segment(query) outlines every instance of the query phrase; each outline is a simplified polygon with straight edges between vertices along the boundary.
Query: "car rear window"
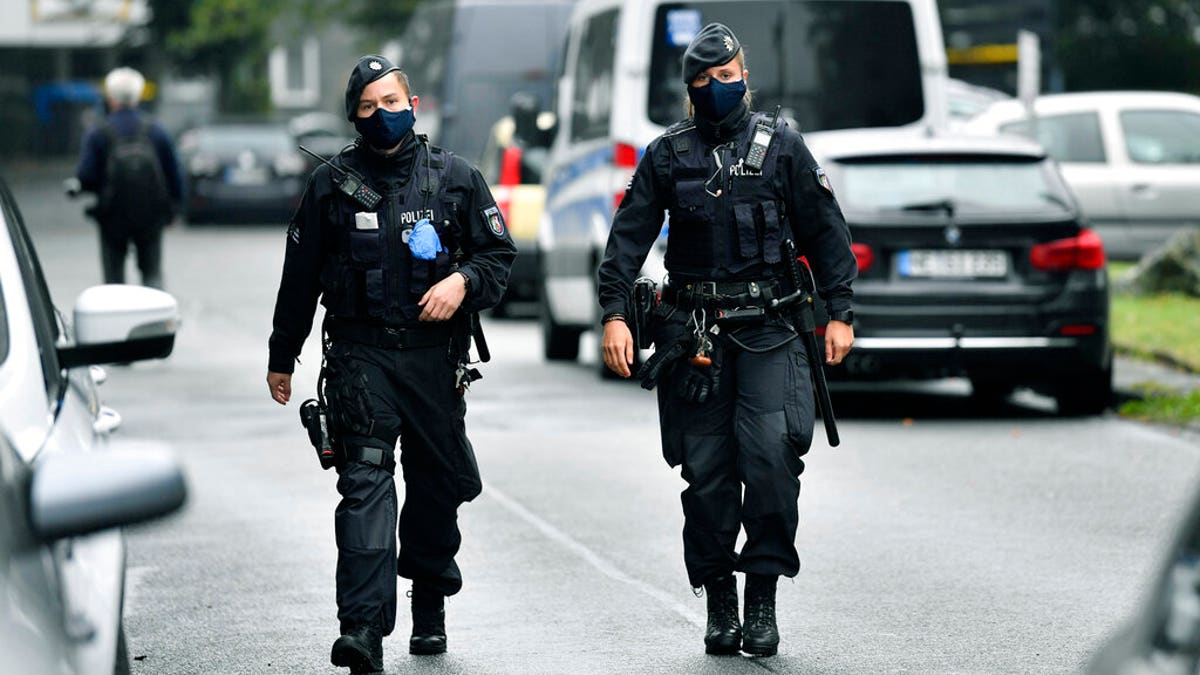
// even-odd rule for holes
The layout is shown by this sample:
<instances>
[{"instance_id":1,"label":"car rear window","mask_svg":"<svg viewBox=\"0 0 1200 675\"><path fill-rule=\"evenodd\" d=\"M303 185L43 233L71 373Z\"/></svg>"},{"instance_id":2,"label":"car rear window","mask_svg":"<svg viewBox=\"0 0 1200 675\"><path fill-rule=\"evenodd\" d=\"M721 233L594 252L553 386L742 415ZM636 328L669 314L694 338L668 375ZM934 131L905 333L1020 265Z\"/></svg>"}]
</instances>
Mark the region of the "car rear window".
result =
<instances>
[{"instance_id":1,"label":"car rear window","mask_svg":"<svg viewBox=\"0 0 1200 675\"><path fill-rule=\"evenodd\" d=\"M943 157L911 157L840 163L835 180L838 201L846 210L931 212L953 209L955 215L1002 215L1012 213L1052 213L1058 215L1070 211L1071 198L1048 161L1020 158Z\"/></svg>"},{"instance_id":2,"label":"car rear window","mask_svg":"<svg viewBox=\"0 0 1200 675\"><path fill-rule=\"evenodd\" d=\"M789 2L781 0L719 1L670 3L658 7L654 27L649 88L649 118L659 125L668 125L683 118L686 92L681 73L682 56L693 35L708 22L724 22L743 42L756 110L772 110L777 104L805 130L829 130L846 128L898 126L918 121L925 111L914 20L908 3L889 1L831 1Z\"/></svg>"},{"instance_id":3,"label":"car rear window","mask_svg":"<svg viewBox=\"0 0 1200 675\"><path fill-rule=\"evenodd\" d=\"M1093 112L1040 116L1036 125L1036 142L1043 146L1050 156L1061 162L1092 163L1106 163L1106 155L1103 145L1098 115ZM1029 119L1000 125L999 130L1003 133L1012 134L1034 139L1034 134Z\"/></svg>"},{"instance_id":4,"label":"car rear window","mask_svg":"<svg viewBox=\"0 0 1200 675\"><path fill-rule=\"evenodd\" d=\"M221 155L237 154L244 150L250 150L259 155L271 155L289 150L292 144L290 135L283 128L263 127L227 127L223 128L198 129L195 139L196 149Z\"/></svg>"}]
</instances>

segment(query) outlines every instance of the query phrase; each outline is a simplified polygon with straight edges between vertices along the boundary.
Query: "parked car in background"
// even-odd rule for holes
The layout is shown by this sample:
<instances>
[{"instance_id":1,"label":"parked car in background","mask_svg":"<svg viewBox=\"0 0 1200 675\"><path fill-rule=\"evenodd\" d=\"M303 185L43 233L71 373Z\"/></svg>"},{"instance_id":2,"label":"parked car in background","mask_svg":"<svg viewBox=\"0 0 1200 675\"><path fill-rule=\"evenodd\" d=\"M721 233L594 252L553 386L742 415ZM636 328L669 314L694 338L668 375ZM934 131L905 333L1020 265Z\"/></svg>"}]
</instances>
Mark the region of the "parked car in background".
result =
<instances>
[{"instance_id":1,"label":"parked car in background","mask_svg":"<svg viewBox=\"0 0 1200 675\"><path fill-rule=\"evenodd\" d=\"M183 500L182 481L172 460L148 459L142 470L113 453L109 436L120 424L120 415L101 403L97 388L105 373L93 364L163 358L171 353L178 319L177 302L166 292L138 286L106 285L89 288L77 297L70 326L54 306L36 254L19 211L6 185L0 180L0 429L12 447L0 449L0 589L1 632L7 637L29 633L34 615L37 621L51 620L67 638L57 659L65 672L98 673L129 672L122 627L125 565L123 538L114 527L171 511ZM14 672L31 672L6 649L2 663Z\"/></svg>"},{"instance_id":2,"label":"parked car in background","mask_svg":"<svg viewBox=\"0 0 1200 675\"><path fill-rule=\"evenodd\" d=\"M284 125L268 123L224 123L198 127L181 135L179 146L188 186L184 215L189 224L213 222L286 222L293 214L302 194L309 165L296 146L295 140Z\"/></svg>"},{"instance_id":3,"label":"parked car in background","mask_svg":"<svg viewBox=\"0 0 1200 675\"><path fill-rule=\"evenodd\" d=\"M544 207L545 189L542 183L543 172L555 122L553 113L539 111L539 102L535 96L522 92L513 96L512 113L497 121L493 126L479 164L480 171L487 182L517 247L517 256L511 269L506 294L492 312L501 316L508 313L512 302L533 302L537 300L540 287L540 267L537 259L536 240L537 229Z\"/></svg>"},{"instance_id":4,"label":"parked car in background","mask_svg":"<svg viewBox=\"0 0 1200 675\"><path fill-rule=\"evenodd\" d=\"M524 91L536 97L543 108L550 103L567 21L574 0L435 0L419 4L403 34L382 51L410 76L414 94L419 95L415 131L427 134L431 141L475 163L480 159L492 124L506 113L511 96Z\"/></svg>"},{"instance_id":5,"label":"parked car in background","mask_svg":"<svg viewBox=\"0 0 1200 675\"><path fill-rule=\"evenodd\" d=\"M541 321L545 359L572 360L578 358L581 333L599 326L596 272L605 247L613 214L647 144L686 115L679 60L693 37L708 22L723 22L744 40L756 110L771 111L779 104L783 117L799 125L800 131L865 127L944 126L946 58L936 3L932 0L721 0L679 3L656 0L580 0L571 17L556 101L559 126L545 171L546 205L537 240L543 287ZM641 272L661 281L663 238Z\"/></svg>"},{"instance_id":6,"label":"parked car in background","mask_svg":"<svg viewBox=\"0 0 1200 675\"><path fill-rule=\"evenodd\" d=\"M1133 260L1162 244L1179 229L1200 224L1200 97L1164 92L1113 91L1039 96L1035 104L1036 121L1029 120L1024 104L1014 100L995 103L964 127L968 132L986 134L1014 134L1036 139L1058 162L1092 227L1100 234L1111 257Z\"/></svg>"},{"instance_id":7,"label":"parked car in background","mask_svg":"<svg viewBox=\"0 0 1200 675\"><path fill-rule=\"evenodd\" d=\"M287 127L294 141L294 147L302 146L306 149L326 159L331 159L354 141L357 135L350 123L342 117L326 112L311 112L297 116L289 121ZM303 155L309 167L304 173L308 174L321 162L311 156Z\"/></svg>"},{"instance_id":8,"label":"parked car in background","mask_svg":"<svg viewBox=\"0 0 1200 675\"><path fill-rule=\"evenodd\" d=\"M1016 138L981 138L864 130L810 134L807 142L829 176L851 232L860 275L854 285L855 345L844 366L831 371L837 377L862 379L959 376L970 378L976 396L997 401L1022 386L1054 396L1062 414L1096 414L1111 404L1113 351L1110 340L1109 297L1105 252L1099 237L1084 226L1077 205L1054 163L1039 146Z\"/></svg>"}]
</instances>

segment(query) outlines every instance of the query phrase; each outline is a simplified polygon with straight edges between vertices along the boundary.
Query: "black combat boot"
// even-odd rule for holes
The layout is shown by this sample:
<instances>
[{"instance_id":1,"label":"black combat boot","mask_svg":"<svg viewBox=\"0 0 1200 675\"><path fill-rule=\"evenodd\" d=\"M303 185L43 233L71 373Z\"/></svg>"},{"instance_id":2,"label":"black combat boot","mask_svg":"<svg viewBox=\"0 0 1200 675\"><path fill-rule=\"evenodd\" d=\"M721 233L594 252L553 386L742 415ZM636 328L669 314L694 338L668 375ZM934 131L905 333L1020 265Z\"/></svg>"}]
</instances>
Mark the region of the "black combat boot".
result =
<instances>
[{"instance_id":1,"label":"black combat boot","mask_svg":"<svg viewBox=\"0 0 1200 675\"><path fill-rule=\"evenodd\" d=\"M707 654L736 654L741 646L742 636L742 628L739 617L737 583L732 573L712 580L704 584L707 601L707 626L704 641Z\"/></svg>"},{"instance_id":2,"label":"black combat boot","mask_svg":"<svg viewBox=\"0 0 1200 675\"><path fill-rule=\"evenodd\" d=\"M411 593L411 601L413 626L409 652L415 655L429 655L445 653L447 649L447 640L445 626L444 595L419 583L414 583Z\"/></svg>"},{"instance_id":3,"label":"black combat boot","mask_svg":"<svg viewBox=\"0 0 1200 675\"><path fill-rule=\"evenodd\" d=\"M342 634L333 645L331 653L331 663L336 666L349 667L353 675L363 675L383 672L382 630L376 621L362 624L343 625Z\"/></svg>"},{"instance_id":4,"label":"black combat boot","mask_svg":"<svg viewBox=\"0 0 1200 675\"><path fill-rule=\"evenodd\" d=\"M745 588L745 620L742 644L742 651L752 655L769 656L777 653L779 637L776 621L775 605L777 576L767 576L748 573Z\"/></svg>"}]
</instances>

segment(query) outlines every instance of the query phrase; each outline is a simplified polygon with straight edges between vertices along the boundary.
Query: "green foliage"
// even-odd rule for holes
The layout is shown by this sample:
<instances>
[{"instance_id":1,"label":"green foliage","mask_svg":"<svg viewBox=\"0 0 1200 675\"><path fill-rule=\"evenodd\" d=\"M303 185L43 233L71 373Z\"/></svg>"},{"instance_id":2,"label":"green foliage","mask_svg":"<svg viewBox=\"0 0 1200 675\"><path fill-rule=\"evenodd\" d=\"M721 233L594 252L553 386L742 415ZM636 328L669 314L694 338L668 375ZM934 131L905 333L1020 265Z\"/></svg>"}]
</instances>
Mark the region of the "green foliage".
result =
<instances>
[{"instance_id":1,"label":"green foliage","mask_svg":"<svg viewBox=\"0 0 1200 675\"><path fill-rule=\"evenodd\" d=\"M215 74L221 83L221 110L228 112L262 112L268 108L267 56L272 45L272 28L284 16L312 24L324 21L334 9L336 0L151 0L153 15L151 29L155 39L181 72L189 74Z\"/></svg>"},{"instance_id":2,"label":"green foliage","mask_svg":"<svg viewBox=\"0 0 1200 675\"><path fill-rule=\"evenodd\" d=\"M1119 411L1121 415L1141 420L1176 424L1189 422L1200 419L1200 389L1183 395L1165 392L1153 392L1142 399L1129 401L1122 405Z\"/></svg>"},{"instance_id":3,"label":"green foliage","mask_svg":"<svg viewBox=\"0 0 1200 675\"><path fill-rule=\"evenodd\" d=\"M1196 41L1196 31L1200 29L1200 8L1195 0L1059 0L1056 55L1064 73L1067 89L1073 91L1116 89L1153 89L1200 91L1200 46Z\"/></svg>"},{"instance_id":4,"label":"green foliage","mask_svg":"<svg viewBox=\"0 0 1200 675\"><path fill-rule=\"evenodd\" d=\"M1200 372L1200 340L1195 339L1200 333L1200 299L1178 294L1167 294L1152 296L1137 296L1116 294L1112 299L1112 337L1115 345L1123 352L1150 359L1164 359Z\"/></svg>"}]
</instances>

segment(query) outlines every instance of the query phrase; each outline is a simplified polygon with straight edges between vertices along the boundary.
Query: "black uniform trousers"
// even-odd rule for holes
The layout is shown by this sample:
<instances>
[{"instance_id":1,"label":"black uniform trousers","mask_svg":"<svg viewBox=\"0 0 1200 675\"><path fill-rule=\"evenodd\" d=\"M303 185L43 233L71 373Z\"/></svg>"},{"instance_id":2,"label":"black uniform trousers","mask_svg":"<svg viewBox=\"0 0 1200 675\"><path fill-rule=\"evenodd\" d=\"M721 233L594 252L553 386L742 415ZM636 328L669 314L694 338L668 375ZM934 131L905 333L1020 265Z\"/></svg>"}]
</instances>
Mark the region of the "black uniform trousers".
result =
<instances>
[{"instance_id":1,"label":"black uniform trousers","mask_svg":"<svg viewBox=\"0 0 1200 675\"><path fill-rule=\"evenodd\" d=\"M396 349L335 340L326 357L326 392L332 423L349 460L340 464L337 488L342 498L334 514L338 557L336 573L338 616L344 632L357 624L379 620L385 636L394 630L397 611L397 575L420 582L447 596L459 591L463 581L454 559L462 539L457 523L457 507L479 493L479 472L465 430L465 400L455 390L455 368L448 359L448 345ZM397 461L405 484L405 499L398 518L399 550L397 546L397 498L394 477L382 467L353 459L359 446L400 452Z\"/></svg>"},{"instance_id":2,"label":"black uniform trousers","mask_svg":"<svg viewBox=\"0 0 1200 675\"><path fill-rule=\"evenodd\" d=\"M163 227L155 224L112 222L107 221L100 224L100 237L101 259L104 281L108 284L125 284L125 264L130 243L136 248L136 262L140 273L142 285L159 289L163 288L162 273L162 249Z\"/></svg>"},{"instance_id":3,"label":"black uniform trousers","mask_svg":"<svg viewBox=\"0 0 1200 675\"><path fill-rule=\"evenodd\" d=\"M718 389L701 405L680 398L679 381L691 367L684 358L657 386L664 457L671 466L682 465L682 476L689 486L680 494L685 521L683 533L685 565L693 588L733 571L793 577L799 570L799 558L794 543L799 520L798 501L804 456L811 444L814 420L814 399L807 358L802 344L790 327L777 320L772 324L722 331L725 336L716 338L723 346ZM680 318L665 326L661 339L672 340L685 328ZM740 553L735 549L740 528L745 528L746 540Z\"/></svg>"}]
</instances>

